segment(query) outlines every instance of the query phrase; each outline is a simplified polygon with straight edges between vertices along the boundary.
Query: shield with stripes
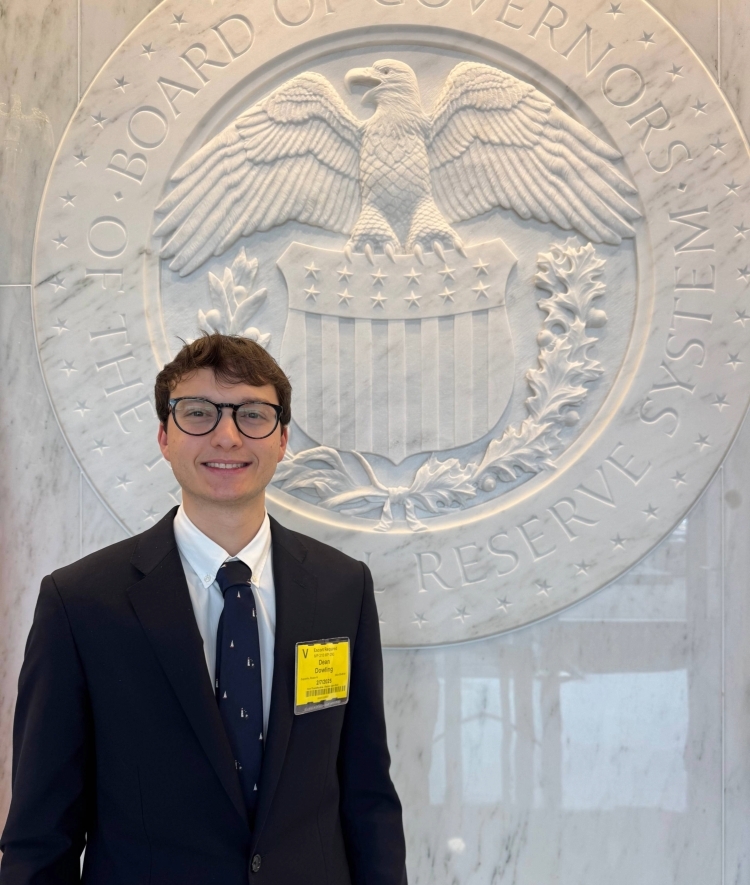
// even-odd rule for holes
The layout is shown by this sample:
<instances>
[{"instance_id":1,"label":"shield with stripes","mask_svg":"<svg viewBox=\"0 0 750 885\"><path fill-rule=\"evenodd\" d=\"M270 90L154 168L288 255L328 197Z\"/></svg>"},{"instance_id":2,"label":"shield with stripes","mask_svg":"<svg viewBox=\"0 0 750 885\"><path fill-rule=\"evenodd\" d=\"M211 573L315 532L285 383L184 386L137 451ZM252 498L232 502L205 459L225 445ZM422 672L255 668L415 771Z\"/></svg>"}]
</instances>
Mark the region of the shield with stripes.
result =
<instances>
[{"instance_id":1,"label":"shield with stripes","mask_svg":"<svg viewBox=\"0 0 750 885\"><path fill-rule=\"evenodd\" d=\"M514 375L514 356L505 300L507 279L516 259L500 239L467 247L465 256L456 252L424 253L422 263L412 255L382 256L350 255L293 242L277 262L288 287L289 307L280 360L293 386L293 417L301 429L316 443L338 449L381 455L396 463L415 453L453 449L482 437L497 423L510 399Z\"/></svg>"}]
</instances>

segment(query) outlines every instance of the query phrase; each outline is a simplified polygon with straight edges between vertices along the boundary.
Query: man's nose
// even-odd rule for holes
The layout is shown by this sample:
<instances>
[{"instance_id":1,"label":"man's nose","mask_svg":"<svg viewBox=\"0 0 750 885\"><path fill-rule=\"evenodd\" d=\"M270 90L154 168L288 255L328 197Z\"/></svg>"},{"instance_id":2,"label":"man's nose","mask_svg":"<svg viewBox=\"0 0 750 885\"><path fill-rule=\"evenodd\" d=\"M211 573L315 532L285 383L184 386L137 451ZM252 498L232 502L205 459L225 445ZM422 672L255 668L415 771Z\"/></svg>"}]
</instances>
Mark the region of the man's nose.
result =
<instances>
[{"instance_id":1,"label":"man's nose","mask_svg":"<svg viewBox=\"0 0 750 885\"><path fill-rule=\"evenodd\" d=\"M231 409L222 409L219 421L212 433L212 443L219 445L241 445L243 438L238 429L233 418L233 413Z\"/></svg>"}]
</instances>

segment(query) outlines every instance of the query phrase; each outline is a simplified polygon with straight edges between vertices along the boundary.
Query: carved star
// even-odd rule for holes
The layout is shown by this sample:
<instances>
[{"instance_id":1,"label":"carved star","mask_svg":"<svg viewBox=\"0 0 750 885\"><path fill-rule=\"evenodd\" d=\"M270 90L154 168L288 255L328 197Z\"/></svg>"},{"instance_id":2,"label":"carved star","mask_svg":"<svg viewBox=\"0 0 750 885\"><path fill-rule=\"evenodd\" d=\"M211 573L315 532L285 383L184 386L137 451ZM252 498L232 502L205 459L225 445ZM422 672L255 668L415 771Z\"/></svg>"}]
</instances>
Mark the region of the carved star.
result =
<instances>
[{"instance_id":1,"label":"carved star","mask_svg":"<svg viewBox=\"0 0 750 885\"><path fill-rule=\"evenodd\" d=\"M462 606L455 609L457 613L454 617L454 619L459 620L463 623L466 619L470 617L470 614L466 611L466 606Z\"/></svg>"},{"instance_id":2,"label":"carved star","mask_svg":"<svg viewBox=\"0 0 750 885\"><path fill-rule=\"evenodd\" d=\"M484 282L480 281L475 287L472 287L472 291L477 292L477 298L482 297L488 298L487 292L489 288Z\"/></svg>"},{"instance_id":3,"label":"carved star","mask_svg":"<svg viewBox=\"0 0 750 885\"><path fill-rule=\"evenodd\" d=\"M116 85L115 89L119 89L124 92L126 87L130 85L130 84L123 75L122 77L118 78L114 78L117 85Z\"/></svg>"},{"instance_id":4,"label":"carved star","mask_svg":"<svg viewBox=\"0 0 750 885\"><path fill-rule=\"evenodd\" d=\"M683 472L677 471L673 474L675 475L669 478L674 482L676 487L682 484L686 484L685 476L687 475Z\"/></svg>"},{"instance_id":5,"label":"carved star","mask_svg":"<svg viewBox=\"0 0 750 885\"><path fill-rule=\"evenodd\" d=\"M645 510L641 511L646 515L647 519L656 518L658 517L656 515L659 509L654 507L650 503Z\"/></svg>"},{"instance_id":6,"label":"carved star","mask_svg":"<svg viewBox=\"0 0 750 885\"><path fill-rule=\"evenodd\" d=\"M419 279L422 274L417 272L412 268L411 268L410 272L404 275L411 285L419 285Z\"/></svg>"},{"instance_id":7,"label":"carved star","mask_svg":"<svg viewBox=\"0 0 750 885\"><path fill-rule=\"evenodd\" d=\"M93 125L103 128L104 124L108 118L104 117L100 110L96 115L91 115L91 119L94 121Z\"/></svg>"},{"instance_id":8,"label":"carved star","mask_svg":"<svg viewBox=\"0 0 750 885\"><path fill-rule=\"evenodd\" d=\"M74 366L74 361L63 360L62 365L60 370L66 372L66 376L69 377L72 372L77 372Z\"/></svg>"},{"instance_id":9,"label":"carved star","mask_svg":"<svg viewBox=\"0 0 750 885\"><path fill-rule=\"evenodd\" d=\"M304 290L306 296L306 300L312 298L315 303L319 294L321 290L317 290L313 283L309 288Z\"/></svg>"},{"instance_id":10,"label":"carved star","mask_svg":"<svg viewBox=\"0 0 750 885\"><path fill-rule=\"evenodd\" d=\"M84 401L77 401L75 410L73 411L80 412L82 417L86 412L92 410L87 407L85 399Z\"/></svg>"},{"instance_id":11,"label":"carved star","mask_svg":"<svg viewBox=\"0 0 750 885\"><path fill-rule=\"evenodd\" d=\"M683 77L681 71L683 70L683 66L677 66L674 62L671 69L666 72L672 76L672 80L674 83L675 78L679 77Z\"/></svg>"},{"instance_id":12,"label":"carved star","mask_svg":"<svg viewBox=\"0 0 750 885\"><path fill-rule=\"evenodd\" d=\"M86 166L86 162L89 157L83 150L80 150L79 153L74 155L74 159L76 160L76 166L81 165Z\"/></svg>"},{"instance_id":13,"label":"carved star","mask_svg":"<svg viewBox=\"0 0 750 885\"><path fill-rule=\"evenodd\" d=\"M345 266L342 269L336 270L339 275L339 279L348 282L349 277L353 276L353 272Z\"/></svg>"},{"instance_id":14,"label":"carved star","mask_svg":"<svg viewBox=\"0 0 750 885\"><path fill-rule=\"evenodd\" d=\"M408 302L410 308L413 306L420 307L419 302L422 296L417 294L413 291L411 291L409 296L404 298L405 301Z\"/></svg>"},{"instance_id":15,"label":"carved star","mask_svg":"<svg viewBox=\"0 0 750 885\"><path fill-rule=\"evenodd\" d=\"M151 54L152 54L156 51L153 47L152 42L147 44L142 44L142 51L141 55L146 55L150 61Z\"/></svg>"},{"instance_id":16,"label":"carved star","mask_svg":"<svg viewBox=\"0 0 750 885\"><path fill-rule=\"evenodd\" d=\"M621 11L621 3L610 3L610 8L606 14L612 15L614 20L619 15L624 15L625 13Z\"/></svg>"},{"instance_id":17,"label":"carved star","mask_svg":"<svg viewBox=\"0 0 750 885\"><path fill-rule=\"evenodd\" d=\"M747 283L750 278L750 267L746 266L738 269L738 280L741 279Z\"/></svg>"},{"instance_id":18,"label":"carved star","mask_svg":"<svg viewBox=\"0 0 750 885\"><path fill-rule=\"evenodd\" d=\"M455 269L451 268L446 263L442 269L437 272L443 276L443 281L446 282L449 278L455 281L454 274Z\"/></svg>"},{"instance_id":19,"label":"carved star","mask_svg":"<svg viewBox=\"0 0 750 885\"><path fill-rule=\"evenodd\" d=\"M423 624L428 620L424 614L416 613L415 611L414 616L415 619L410 623L417 625L421 629Z\"/></svg>"},{"instance_id":20,"label":"carved star","mask_svg":"<svg viewBox=\"0 0 750 885\"><path fill-rule=\"evenodd\" d=\"M588 570L590 569L592 564L583 560L579 563L575 563L574 565L577 570L576 572L576 576L583 574L588 574Z\"/></svg>"},{"instance_id":21,"label":"carved star","mask_svg":"<svg viewBox=\"0 0 750 885\"><path fill-rule=\"evenodd\" d=\"M653 38L653 32L647 33L644 29L642 37L638 39L638 42L642 42L644 45L644 49L648 48L648 44L654 44L655 42Z\"/></svg>"},{"instance_id":22,"label":"carved star","mask_svg":"<svg viewBox=\"0 0 750 885\"><path fill-rule=\"evenodd\" d=\"M305 267L306 273L306 277L312 277L314 280L318 281L318 272L322 269L315 265L314 261L309 265Z\"/></svg>"},{"instance_id":23,"label":"carved star","mask_svg":"<svg viewBox=\"0 0 750 885\"><path fill-rule=\"evenodd\" d=\"M51 327L57 331L58 336L62 334L65 331L70 331L66 324L66 321L58 317L56 324Z\"/></svg>"},{"instance_id":24,"label":"carved star","mask_svg":"<svg viewBox=\"0 0 750 885\"><path fill-rule=\"evenodd\" d=\"M68 190L65 195L61 195L60 197L63 201L65 206L69 205L73 206L76 195L72 195Z\"/></svg>"},{"instance_id":25,"label":"carved star","mask_svg":"<svg viewBox=\"0 0 750 885\"><path fill-rule=\"evenodd\" d=\"M549 590L552 589L552 585L549 585L546 580L538 580L534 582L539 589L536 595L540 595L549 596Z\"/></svg>"},{"instance_id":26,"label":"carved star","mask_svg":"<svg viewBox=\"0 0 750 885\"><path fill-rule=\"evenodd\" d=\"M372 308L379 306L384 310L384 305L387 300L387 298L383 296L382 292L378 292L375 296L370 296L373 303Z\"/></svg>"},{"instance_id":27,"label":"carved star","mask_svg":"<svg viewBox=\"0 0 750 885\"><path fill-rule=\"evenodd\" d=\"M184 18L184 14L173 14L173 20L172 25L177 26L178 30L182 29L181 28L182 24L186 23Z\"/></svg>"},{"instance_id":28,"label":"carved star","mask_svg":"<svg viewBox=\"0 0 750 885\"><path fill-rule=\"evenodd\" d=\"M446 285L442 293L439 293L440 297L442 297L444 301L446 305L448 300L455 303L454 294L455 296L455 290L449 290Z\"/></svg>"},{"instance_id":29,"label":"carved star","mask_svg":"<svg viewBox=\"0 0 750 885\"><path fill-rule=\"evenodd\" d=\"M744 225L744 219L739 226L735 225L734 227L736 231L736 237L740 237L744 239L746 238L745 235L750 229Z\"/></svg>"},{"instance_id":30,"label":"carved star","mask_svg":"<svg viewBox=\"0 0 750 885\"><path fill-rule=\"evenodd\" d=\"M721 141L719 137L717 137L715 142L711 143L710 145L714 150L714 155L719 152L724 153L723 148L727 146L727 143Z\"/></svg>"},{"instance_id":31,"label":"carved star","mask_svg":"<svg viewBox=\"0 0 750 885\"><path fill-rule=\"evenodd\" d=\"M744 329L745 322L750 321L750 316L748 316L747 311L743 309L744 310L739 311L735 311L736 315L735 323L740 323Z\"/></svg>"},{"instance_id":32,"label":"carved star","mask_svg":"<svg viewBox=\"0 0 750 885\"><path fill-rule=\"evenodd\" d=\"M735 183L733 178L732 183L725 184L726 189L727 187L728 192L737 195L738 190L742 187L742 185Z\"/></svg>"},{"instance_id":33,"label":"carved star","mask_svg":"<svg viewBox=\"0 0 750 885\"><path fill-rule=\"evenodd\" d=\"M502 609L506 614L510 606L511 608L513 604L508 601L507 597L500 598L496 596L497 606L497 610Z\"/></svg>"},{"instance_id":34,"label":"carved star","mask_svg":"<svg viewBox=\"0 0 750 885\"><path fill-rule=\"evenodd\" d=\"M614 549L624 549L626 540L620 537L619 532L614 538L610 539L614 546Z\"/></svg>"},{"instance_id":35,"label":"carved star","mask_svg":"<svg viewBox=\"0 0 750 885\"><path fill-rule=\"evenodd\" d=\"M705 108L707 107L707 103L696 100L696 103L690 107L695 111L697 117L700 114L706 114Z\"/></svg>"},{"instance_id":36,"label":"carved star","mask_svg":"<svg viewBox=\"0 0 750 885\"><path fill-rule=\"evenodd\" d=\"M66 241L68 238L68 236L63 236L60 232L57 238L53 238L52 242L56 244L57 250L61 247L69 248L66 245Z\"/></svg>"},{"instance_id":37,"label":"carved star","mask_svg":"<svg viewBox=\"0 0 750 885\"><path fill-rule=\"evenodd\" d=\"M350 299L354 297L351 293L349 293L347 287L343 292L337 293L339 298L339 304L344 303L348 305Z\"/></svg>"},{"instance_id":38,"label":"carved star","mask_svg":"<svg viewBox=\"0 0 750 885\"><path fill-rule=\"evenodd\" d=\"M143 509L144 517L144 521L148 521L150 519L156 522L157 512L151 505L148 509Z\"/></svg>"},{"instance_id":39,"label":"carved star","mask_svg":"<svg viewBox=\"0 0 750 885\"><path fill-rule=\"evenodd\" d=\"M115 488L122 488L126 491L128 485L132 483L128 478L126 474L122 476L116 476L117 482Z\"/></svg>"},{"instance_id":40,"label":"carved star","mask_svg":"<svg viewBox=\"0 0 750 885\"><path fill-rule=\"evenodd\" d=\"M54 291L56 292L60 289L65 289L64 282L66 280L56 273L53 277L48 280L47 282L54 287Z\"/></svg>"},{"instance_id":41,"label":"carved star","mask_svg":"<svg viewBox=\"0 0 750 885\"><path fill-rule=\"evenodd\" d=\"M719 409L720 413L723 409L723 408L729 406L726 394L714 394L715 400L711 405L715 406Z\"/></svg>"},{"instance_id":42,"label":"carved star","mask_svg":"<svg viewBox=\"0 0 750 885\"><path fill-rule=\"evenodd\" d=\"M380 267L376 272L371 274L373 281L373 286L380 285L380 286L384 285L383 281L387 279L387 275L383 273Z\"/></svg>"},{"instance_id":43,"label":"carved star","mask_svg":"<svg viewBox=\"0 0 750 885\"><path fill-rule=\"evenodd\" d=\"M699 446L702 453L703 448L707 447L711 447L709 440L709 435L700 435L699 433L698 438L694 443Z\"/></svg>"},{"instance_id":44,"label":"carved star","mask_svg":"<svg viewBox=\"0 0 750 885\"><path fill-rule=\"evenodd\" d=\"M103 455L103 451L109 447L104 440L98 440L94 440L95 445L93 446L92 451L97 451L101 455Z\"/></svg>"},{"instance_id":45,"label":"carved star","mask_svg":"<svg viewBox=\"0 0 750 885\"><path fill-rule=\"evenodd\" d=\"M744 361L739 358L738 354L729 353L728 356L727 365L731 365L735 370L737 365L742 363Z\"/></svg>"},{"instance_id":46,"label":"carved star","mask_svg":"<svg viewBox=\"0 0 750 885\"><path fill-rule=\"evenodd\" d=\"M681 192L685 192L687 188L687 186L684 182L680 182L677 186L677 189Z\"/></svg>"},{"instance_id":47,"label":"carved star","mask_svg":"<svg viewBox=\"0 0 750 885\"><path fill-rule=\"evenodd\" d=\"M473 266L478 276L483 274L488 276L488 271L489 265L479 258L478 262Z\"/></svg>"}]
</instances>

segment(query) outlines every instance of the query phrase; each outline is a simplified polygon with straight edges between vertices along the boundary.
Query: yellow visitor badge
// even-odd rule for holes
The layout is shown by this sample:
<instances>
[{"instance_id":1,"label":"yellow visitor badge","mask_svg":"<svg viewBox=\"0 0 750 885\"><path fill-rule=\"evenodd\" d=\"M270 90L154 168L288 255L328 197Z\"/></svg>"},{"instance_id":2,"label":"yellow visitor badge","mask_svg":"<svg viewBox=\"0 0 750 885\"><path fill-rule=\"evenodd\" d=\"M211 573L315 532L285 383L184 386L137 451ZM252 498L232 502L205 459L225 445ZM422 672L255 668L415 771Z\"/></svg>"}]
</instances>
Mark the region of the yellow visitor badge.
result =
<instances>
[{"instance_id":1,"label":"yellow visitor badge","mask_svg":"<svg viewBox=\"0 0 750 885\"><path fill-rule=\"evenodd\" d=\"M346 637L324 640L296 643L295 677L295 697L294 712L298 715L347 703L349 691L350 653L350 643Z\"/></svg>"}]
</instances>

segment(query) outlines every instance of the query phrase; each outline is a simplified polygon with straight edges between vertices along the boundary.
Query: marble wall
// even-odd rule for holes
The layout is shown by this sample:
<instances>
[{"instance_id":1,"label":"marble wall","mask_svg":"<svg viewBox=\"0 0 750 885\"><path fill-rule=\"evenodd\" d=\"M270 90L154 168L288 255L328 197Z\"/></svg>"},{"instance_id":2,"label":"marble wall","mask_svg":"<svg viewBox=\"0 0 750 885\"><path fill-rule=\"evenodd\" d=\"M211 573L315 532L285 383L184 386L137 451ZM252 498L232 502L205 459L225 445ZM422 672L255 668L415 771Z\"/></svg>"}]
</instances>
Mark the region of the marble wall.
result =
<instances>
[{"instance_id":1,"label":"marble wall","mask_svg":"<svg viewBox=\"0 0 750 885\"><path fill-rule=\"evenodd\" d=\"M455 647L385 652L387 710L395 780L405 805L411 883L598 885L605 877L610 885L750 885L750 543L750 427L747 422L726 462L685 522L642 563L610 587L568 612L510 635ZM154 4L149 0L0 0L0 345L3 365L0 497L0 820L4 819L10 796L10 736L17 675L41 577L53 568L124 536L81 474L58 427L43 385L33 338L29 279L36 210L54 149L81 94L109 54ZM660 0L656 5L693 44L750 132L750 7L742 0Z\"/></svg>"}]
</instances>

